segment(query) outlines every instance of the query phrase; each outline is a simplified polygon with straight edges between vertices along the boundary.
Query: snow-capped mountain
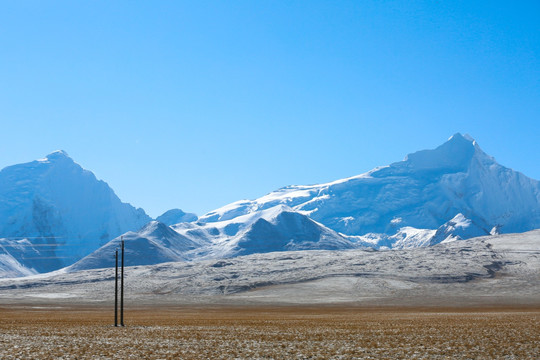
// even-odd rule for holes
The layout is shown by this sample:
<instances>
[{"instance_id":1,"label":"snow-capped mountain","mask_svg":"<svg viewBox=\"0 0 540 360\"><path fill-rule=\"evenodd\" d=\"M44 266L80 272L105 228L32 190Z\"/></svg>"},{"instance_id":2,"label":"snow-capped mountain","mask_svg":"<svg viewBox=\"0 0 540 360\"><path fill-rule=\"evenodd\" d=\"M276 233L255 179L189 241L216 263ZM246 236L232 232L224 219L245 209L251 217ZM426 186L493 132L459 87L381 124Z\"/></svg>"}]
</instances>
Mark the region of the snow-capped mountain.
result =
<instances>
[{"instance_id":1,"label":"snow-capped mountain","mask_svg":"<svg viewBox=\"0 0 540 360\"><path fill-rule=\"evenodd\" d=\"M466 238L498 232L523 232L540 227L540 182L498 164L493 158L484 153L473 138L458 133L436 149L419 151L409 155L402 161L374 169L364 174L320 185L285 187L255 200L244 200L230 204L200 217L199 221L208 223L229 220L281 204L289 206L333 230L381 246L413 246L430 245L450 238ZM452 228L460 234L441 230L436 234L436 230L453 220L459 213L463 219L460 226Z\"/></svg>"},{"instance_id":2,"label":"snow-capped mountain","mask_svg":"<svg viewBox=\"0 0 540 360\"><path fill-rule=\"evenodd\" d=\"M186 213L180 209L171 209L156 218L156 220L168 226L184 222L192 222L197 221L198 217L195 213Z\"/></svg>"},{"instance_id":3,"label":"snow-capped mountain","mask_svg":"<svg viewBox=\"0 0 540 360\"><path fill-rule=\"evenodd\" d=\"M299 213L284 205L278 205L271 208L252 213L229 220L211 223L201 223L181 224L173 226L174 230L188 237L192 237L194 241L199 241L201 248L197 250L198 257L213 258L231 257L256 253L263 253L279 251L302 250L326 250L351 249L359 246L352 241L303 214Z\"/></svg>"},{"instance_id":4,"label":"snow-capped mountain","mask_svg":"<svg viewBox=\"0 0 540 360\"><path fill-rule=\"evenodd\" d=\"M482 151L473 138L456 134L436 149L420 151L409 155L403 160L353 177L319 185L285 187L258 199L235 202L200 217L175 209L162 214L155 223L141 210L121 202L108 185L75 163L62 151L52 153L44 159L3 169L0 173L0 276L15 276L47 271L70 265L85 256L71 270L112 266L114 250L118 245L119 238L108 241L124 233L129 256L128 265L143 265L171 261L228 258L256 253L297 250L333 250L359 248L415 248L491 234L519 232L540 228L540 183L501 165Z\"/></svg>"},{"instance_id":5,"label":"snow-capped mountain","mask_svg":"<svg viewBox=\"0 0 540 360\"><path fill-rule=\"evenodd\" d=\"M92 252L113 238L130 230L137 230L151 220L143 210L122 202L105 182L96 179L95 175L76 164L64 151L56 151L42 159L27 163L6 167L0 171L0 237L11 243L2 250L25 267L40 272L50 271L69 265ZM21 244L20 239L28 242Z\"/></svg>"},{"instance_id":6,"label":"snow-capped mountain","mask_svg":"<svg viewBox=\"0 0 540 360\"><path fill-rule=\"evenodd\" d=\"M356 247L351 241L332 230L304 215L281 206L269 209L274 211L270 214L261 217L240 234L233 238L230 242L234 255L245 255L255 253L262 253L279 251L304 250L336 250L351 249Z\"/></svg>"},{"instance_id":7,"label":"snow-capped mountain","mask_svg":"<svg viewBox=\"0 0 540 360\"><path fill-rule=\"evenodd\" d=\"M209 259L228 258L256 253L297 250L335 250L367 247L404 249L430 246L440 243L499 233L503 231L520 232L540 227L540 188L538 182L497 164L494 159L485 154L471 137L456 134L445 143L434 150L424 150L409 155L402 161L354 177L320 185L285 187L256 200L236 202L202 216L198 221L184 222L182 212L176 212L179 223L171 226L172 230L193 242L194 248L182 254L183 259ZM163 259L162 249L153 247L145 251L148 258ZM168 220L176 218L172 213ZM148 263L141 260L138 264Z\"/></svg>"},{"instance_id":8,"label":"snow-capped mountain","mask_svg":"<svg viewBox=\"0 0 540 360\"><path fill-rule=\"evenodd\" d=\"M282 205L238 217L232 220L211 223L185 222L169 227L155 220L137 232L124 233L127 265L147 265L175 261L228 258L256 253L305 250L340 250L358 248L360 245L302 214ZM119 248L120 236L68 268L69 271L110 267L114 265L113 257L115 249Z\"/></svg>"},{"instance_id":9,"label":"snow-capped mountain","mask_svg":"<svg viewBox=\"0 0 540 360\"><path fill-rule=\"evenodd\" d=\"M125 256L126 266L141 265L149 265L175 261L185 261L187 258L186 253L194 249L199 247L199 244L176 232L166 225L157 221L152 221L137 232L129 232L123 235L125 243ZM121 237L117 237L106 244L91 254L80 260L68 268L69 271L76 271L89 269L115 267L115 262L114 255L116 250L120 250Z\"/></svg>"}]
</instances>

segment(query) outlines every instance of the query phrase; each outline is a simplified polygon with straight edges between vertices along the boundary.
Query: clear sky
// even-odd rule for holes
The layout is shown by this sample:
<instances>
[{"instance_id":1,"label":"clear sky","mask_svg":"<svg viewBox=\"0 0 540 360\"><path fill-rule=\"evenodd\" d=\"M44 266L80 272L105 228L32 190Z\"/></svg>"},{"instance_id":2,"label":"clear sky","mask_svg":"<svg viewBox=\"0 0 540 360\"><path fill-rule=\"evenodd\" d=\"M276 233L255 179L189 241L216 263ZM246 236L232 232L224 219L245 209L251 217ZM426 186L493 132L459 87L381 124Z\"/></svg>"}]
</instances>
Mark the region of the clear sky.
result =
<instances>
[{"instance_id":1,"label":"clear sky","mask_svg":"<svg viewBox=\"0 0 540 360\"><path fill-rule=\"evenodd\" d=\"M502 164L540 180L540 1L531 1L199 1L1 1L0 7L0 167L37 159L57 149L64 149L74 160L110 184L123 201L145 209L152 217L174 207L201 214L236 200L258 197L285 185L321 183L358 174L401 159L409 152L438 146L456 132L467 133Z\"/></svg>"}]
</instances>

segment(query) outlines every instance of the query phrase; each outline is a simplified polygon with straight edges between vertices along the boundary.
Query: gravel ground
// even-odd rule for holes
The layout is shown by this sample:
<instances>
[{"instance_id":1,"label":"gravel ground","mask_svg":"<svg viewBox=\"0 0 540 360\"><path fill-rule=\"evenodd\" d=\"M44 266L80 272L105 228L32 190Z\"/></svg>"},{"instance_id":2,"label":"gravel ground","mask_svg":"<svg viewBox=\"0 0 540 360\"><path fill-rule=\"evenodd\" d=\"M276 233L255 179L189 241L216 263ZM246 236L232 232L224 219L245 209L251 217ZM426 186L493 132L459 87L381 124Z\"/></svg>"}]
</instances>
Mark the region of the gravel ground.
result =
<instances>
[{"instance_id":1,"label":"gravel ground","mask_svg":"<svg viewBox=\"0 0 540 360\"><path fill-rule=\"evenodd\" d=\"M112 311L95 308L10 308L0 309L0 358L5 359L400 359L537 359L540 352L540 308L456 309L375 309L339 307L243 307L151 308L126 310L126 328L111 327Z\"/></svg>"}]
</instances>

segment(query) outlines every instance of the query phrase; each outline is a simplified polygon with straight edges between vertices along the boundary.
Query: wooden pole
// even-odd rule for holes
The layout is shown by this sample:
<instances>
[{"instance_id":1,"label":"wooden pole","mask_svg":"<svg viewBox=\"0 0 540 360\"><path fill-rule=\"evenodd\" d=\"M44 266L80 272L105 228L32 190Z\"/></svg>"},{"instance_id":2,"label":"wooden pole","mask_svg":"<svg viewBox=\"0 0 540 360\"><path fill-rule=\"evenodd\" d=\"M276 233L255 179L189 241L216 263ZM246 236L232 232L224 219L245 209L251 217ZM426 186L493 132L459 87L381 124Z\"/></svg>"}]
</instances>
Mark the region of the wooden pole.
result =
<instances>
[{"instance_id":1,"label":"wooden pole","mask_svg":"<svg viewBox=\"0 0 540 360\"><path fill-rule=\"evenodd\" d=\"M121 287L120 308L120 325L124 327L124 241L122 236L121 239Z\"/></svg>"},{"instance_id":2,"label":"wooden pole","mask_svg":"<svg viewBox=\"0 0 540 360\"><path fill-rule=\"evenodd\" d=\"M118 325L118 250L116 250L115 253L115 305L114 326L117 327Z\"/></svg>"}]
</instances>

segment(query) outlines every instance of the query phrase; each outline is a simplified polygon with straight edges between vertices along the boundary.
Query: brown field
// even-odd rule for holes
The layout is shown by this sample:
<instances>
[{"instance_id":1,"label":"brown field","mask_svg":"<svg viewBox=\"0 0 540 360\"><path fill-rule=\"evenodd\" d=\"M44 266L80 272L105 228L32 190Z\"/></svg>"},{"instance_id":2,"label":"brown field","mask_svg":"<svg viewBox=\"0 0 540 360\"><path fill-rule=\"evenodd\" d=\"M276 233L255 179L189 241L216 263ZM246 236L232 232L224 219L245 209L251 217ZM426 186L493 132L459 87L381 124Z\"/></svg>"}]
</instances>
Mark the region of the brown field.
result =
<instances>
[{"instance_id":1,"label":"brown field","mask_svg":"<svg viewBox=\"0 0 540 360\"><path fill-rule=\"evenodd\" d=\"M374 309L347 307L252 307L150 308L125 310L126 328L115 328L111 325L113 312L97 308L7 307L0 309L0 359L254 359L449 359L538 359L540 355L540 308L442 309Z\"/></svg>"}]
</instances>

